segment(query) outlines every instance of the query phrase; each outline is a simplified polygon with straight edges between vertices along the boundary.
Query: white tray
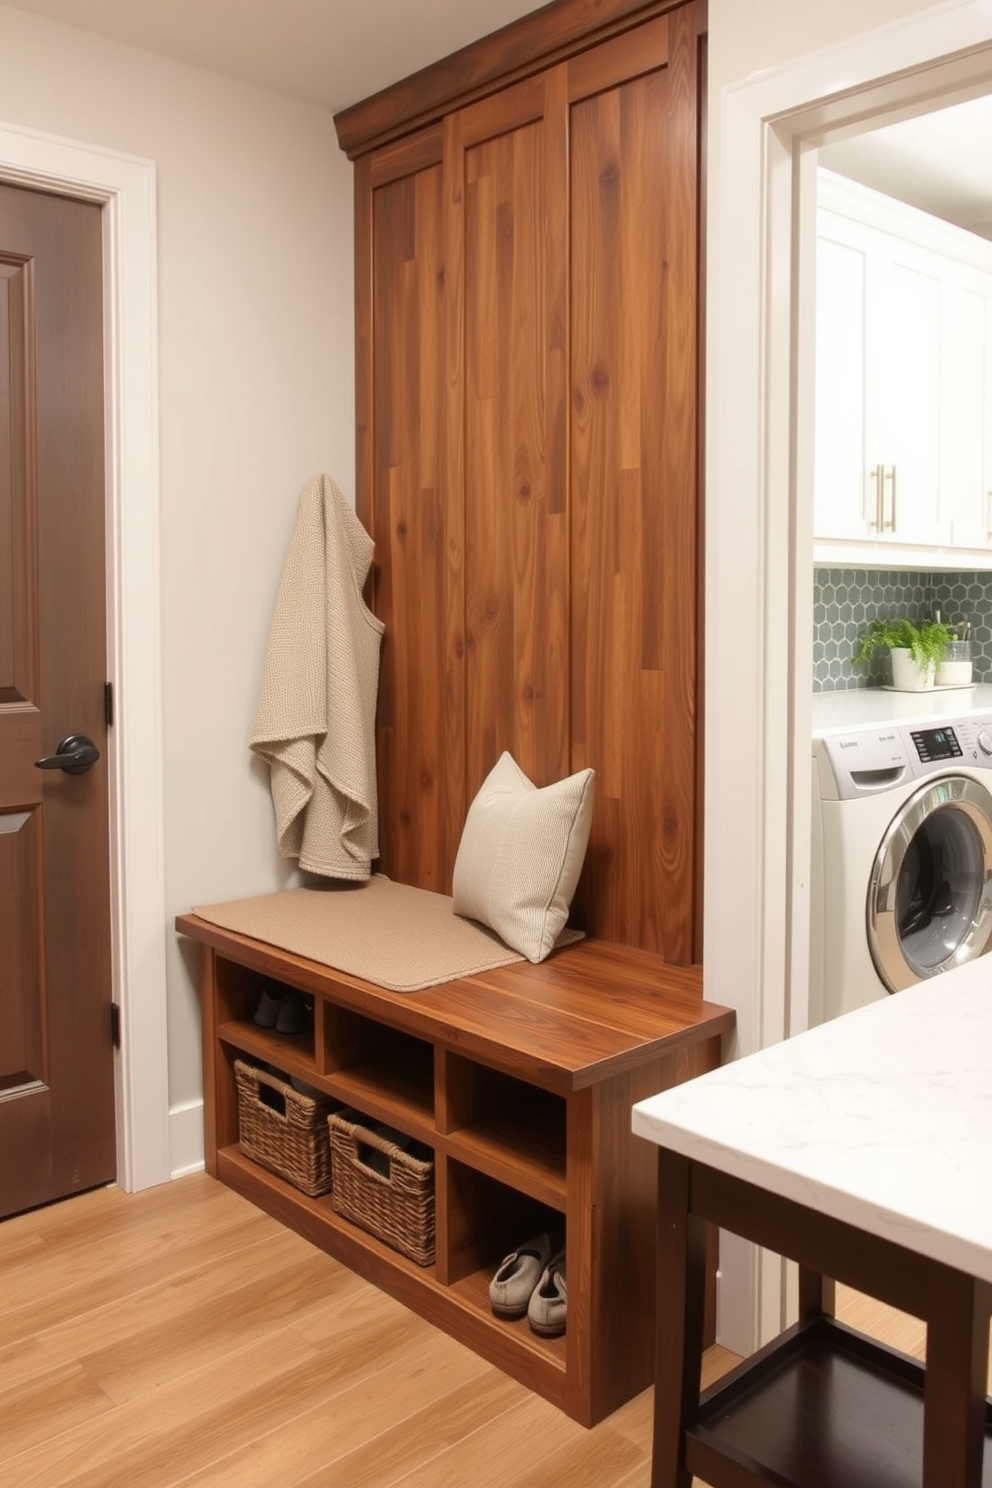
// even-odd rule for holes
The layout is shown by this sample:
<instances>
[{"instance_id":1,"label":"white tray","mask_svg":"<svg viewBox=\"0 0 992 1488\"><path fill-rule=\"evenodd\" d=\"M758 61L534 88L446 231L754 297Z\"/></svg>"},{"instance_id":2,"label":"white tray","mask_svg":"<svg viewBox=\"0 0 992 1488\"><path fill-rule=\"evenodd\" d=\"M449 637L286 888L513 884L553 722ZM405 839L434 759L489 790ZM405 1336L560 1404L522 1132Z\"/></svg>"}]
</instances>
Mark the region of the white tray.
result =
<instances>
[{"instance_id":1,"label":"white tray","mask_svg":"<svg viewBox=\"0 0 992 1488\"><path fill-rule=\"evenodd\" d=\"M955 692L976 690L978 683L964 684L935 685L929 688L920 689L916 688L899 688L889 684L882 684L882 690L897 692L904 694L918 694L923 696L936 692L955 691Z\"/></svg>"}]
</instances>

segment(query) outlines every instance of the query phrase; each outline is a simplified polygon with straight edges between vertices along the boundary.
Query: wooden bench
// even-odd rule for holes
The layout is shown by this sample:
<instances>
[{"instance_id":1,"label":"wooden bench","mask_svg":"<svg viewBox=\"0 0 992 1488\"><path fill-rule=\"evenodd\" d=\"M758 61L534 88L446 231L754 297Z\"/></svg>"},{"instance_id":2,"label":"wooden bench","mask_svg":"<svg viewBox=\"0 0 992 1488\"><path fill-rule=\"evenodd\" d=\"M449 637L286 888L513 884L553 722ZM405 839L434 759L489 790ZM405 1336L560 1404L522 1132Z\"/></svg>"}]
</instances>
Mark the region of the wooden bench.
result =
<instances>
[{"instance_id":1,"label":"wooden bench","mask_svg":"<svg viewBox=\"0 0 992 1488\"><path fill-rule=\"evenodd\" d=\"M734 1027L734 1011L702 1001L700 969L670 966L651 953L590 939L562 949L537 967L525 962L413 992L395 993L186 914L176 928L200 947L207 1171L588 1426L649 1385L653 1379L656 1163L652 1147L631 1135L631 1107L637 1101L720 1064L722 1037ZM334 1213L330 1196L313 1199L245 1157L239 1148L234 1059L241 1056L263 1061L429 1146L435 1154L436 1261L425 1269ZM497 1320L489 1307L488 1284L503 1254L554 1222L567 1233L568 1325L563 1339L540 1339L526 1323ZM253 1014L263 986L277 983L314 996L314 1031L289 1037L254 1025Z\"/></svg>"}]
</instances>

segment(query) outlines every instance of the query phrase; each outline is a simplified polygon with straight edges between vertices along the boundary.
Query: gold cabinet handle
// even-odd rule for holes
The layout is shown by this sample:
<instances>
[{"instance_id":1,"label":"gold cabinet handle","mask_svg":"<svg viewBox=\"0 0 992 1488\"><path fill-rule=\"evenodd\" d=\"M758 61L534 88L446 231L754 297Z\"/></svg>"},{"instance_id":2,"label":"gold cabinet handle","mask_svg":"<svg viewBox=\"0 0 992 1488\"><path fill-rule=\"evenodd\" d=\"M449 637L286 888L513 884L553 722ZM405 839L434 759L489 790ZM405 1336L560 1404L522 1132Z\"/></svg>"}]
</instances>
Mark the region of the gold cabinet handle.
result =
<instances>
[{"instance_id":1,"label":"gold cabinet handle","mask_svg":"<svg viewBox=\"0 0 992 1488\"><path fill-rule=\"evenodd\" d=\"M896 466L885 468L883 476L882 525L882 529L895 532L897 523L897 491ZM891 496L889 506L888 520L886 520L886 511L884 495L884 484L887 480L890 484Z\"/></svg>"},{"instance_id":2,"label":"gold cabinet handle","mask_svg":"<svg viewBox=\"0 0 992 1488\"><path fill-rule=\"evenodd\" d=\"M877 465L870 471L866 487L865 518L869 529L877 532L882 529L883 517L883 492L884 470L881 465ZM868 500L873 486L874 488L874 502Z\"/></svg>"}]
</instances>

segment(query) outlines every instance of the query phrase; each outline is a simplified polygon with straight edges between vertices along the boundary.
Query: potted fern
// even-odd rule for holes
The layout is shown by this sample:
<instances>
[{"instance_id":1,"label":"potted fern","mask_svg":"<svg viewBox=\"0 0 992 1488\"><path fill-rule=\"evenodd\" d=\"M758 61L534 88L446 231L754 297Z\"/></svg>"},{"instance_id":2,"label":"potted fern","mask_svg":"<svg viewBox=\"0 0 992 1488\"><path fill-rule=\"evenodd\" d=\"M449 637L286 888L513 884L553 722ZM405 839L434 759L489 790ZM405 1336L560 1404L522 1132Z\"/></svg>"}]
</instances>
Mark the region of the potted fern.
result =
<instances>
[{"instance_id":1,"label":"potted fern","mask_svg":"<svg viewBox=\"0 0 992 1488\"><path fill-rule=\"evenodd\" d=\"M925 690L933 687L937 667L949 642L957 639L957 631L940 621L931 619L916 623L906 618L875 617L868 625L854 658L855 664L868 664L878 648L888 648L891 653L893 686L901 690Z\"/></svg>"}]
</instances>

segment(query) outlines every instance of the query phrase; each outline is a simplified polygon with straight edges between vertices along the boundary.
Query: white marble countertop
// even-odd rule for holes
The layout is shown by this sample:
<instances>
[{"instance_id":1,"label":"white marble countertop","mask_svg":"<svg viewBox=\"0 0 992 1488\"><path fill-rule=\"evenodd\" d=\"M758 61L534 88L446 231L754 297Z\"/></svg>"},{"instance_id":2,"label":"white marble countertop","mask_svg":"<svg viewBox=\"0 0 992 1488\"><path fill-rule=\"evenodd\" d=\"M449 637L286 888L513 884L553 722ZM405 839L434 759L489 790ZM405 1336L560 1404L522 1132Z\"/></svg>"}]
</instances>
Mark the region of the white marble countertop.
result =
<instances>
[{"instance_id":1,"label":"white marble countertop","mask_svg":"<svg viewBox=\"0 0 992 1488\"><path fill-rule=\"evenodd\" d=\"M992 1282L992 954L635 1104L632 1119L633 1132L665 1147L981 1278Z\"/></svg>"},{"instance_id":2,"label":"white marble countertop","mask_svg":"<svg viewBox=\"0 0 992 1488\"><path fill-rule=\"evenodd\" d=\"M895 721L906 722L943 717L964 717L992 709L992 685L984 683L970 688L941 689L922 692L896 692L881 688L866 688L814 693L812 700L813 734L880 725Z\"/></svg>"}]
</instances>

